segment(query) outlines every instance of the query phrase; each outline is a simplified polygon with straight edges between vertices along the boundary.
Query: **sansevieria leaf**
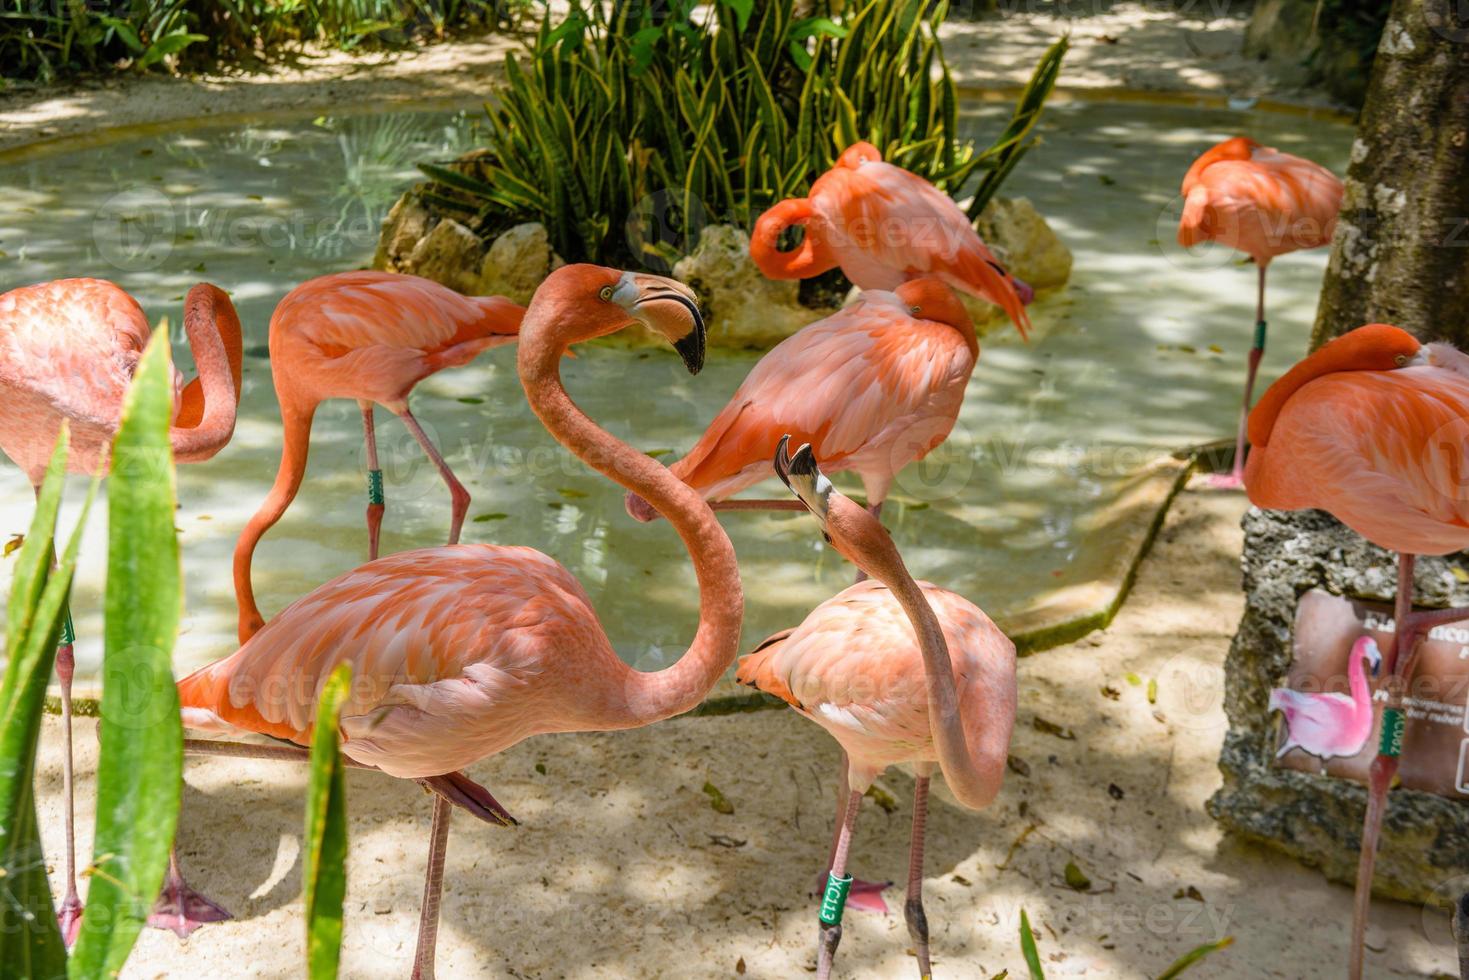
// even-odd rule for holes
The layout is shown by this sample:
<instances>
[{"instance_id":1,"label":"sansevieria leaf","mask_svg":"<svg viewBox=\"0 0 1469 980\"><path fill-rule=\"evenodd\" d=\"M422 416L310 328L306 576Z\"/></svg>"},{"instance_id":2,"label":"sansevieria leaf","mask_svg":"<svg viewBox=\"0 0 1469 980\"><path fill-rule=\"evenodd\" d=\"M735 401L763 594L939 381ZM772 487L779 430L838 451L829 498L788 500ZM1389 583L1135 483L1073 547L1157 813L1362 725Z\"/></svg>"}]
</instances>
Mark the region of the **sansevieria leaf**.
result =
<instances>
[{"instance_id":1,"label":"sansevieria leaf","mask_svg":"<svg viewBox=\"0 0 1469 980\"><path fill-rule=\"evenodd\" d=\"M344 762L340 753L338 727L341 706L350 693L351 665L339 664L323 686L318 700L310 753L310 778L306 808L303 886L306 911L307 972L311 980L331 980L338 975L346 878L347 831Z\"/></svg>"}]
</instances>

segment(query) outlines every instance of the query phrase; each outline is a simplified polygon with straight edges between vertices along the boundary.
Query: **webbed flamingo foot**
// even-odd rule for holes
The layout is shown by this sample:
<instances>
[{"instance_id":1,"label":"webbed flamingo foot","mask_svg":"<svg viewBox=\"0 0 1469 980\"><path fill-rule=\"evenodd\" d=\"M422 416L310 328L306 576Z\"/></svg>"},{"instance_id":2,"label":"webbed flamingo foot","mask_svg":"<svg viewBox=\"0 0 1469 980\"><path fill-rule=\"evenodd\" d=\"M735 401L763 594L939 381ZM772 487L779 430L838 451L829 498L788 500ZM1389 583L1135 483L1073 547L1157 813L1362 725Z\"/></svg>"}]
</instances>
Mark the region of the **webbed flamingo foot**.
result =
<instances>
[{"instance_id":1,"label":"webbed flamingo foot","mask_svg":"<svg viewBox=\"0 0 1469 980\"><path fill-rule=\"evenodd\" d=\"M84 907L77 895L70 895L63 902L57 913L58 926L67 949L71 949L75 944L80 928Z\"/></svg>"},{"instance_id":2,"label":"webbed flamingo foot","mask_svg":"<svg viewBox=\"0 0 1469 980\"><path fill-rule=\"evenodd\" d=\"M148 925L155 928L172 930L180 939L185 939L201 925L229 920L234 917L221 906L193 889L184 880L175 861L171 856L169 871L160 894L148 918Z\"/></svg>"}]
</instances>

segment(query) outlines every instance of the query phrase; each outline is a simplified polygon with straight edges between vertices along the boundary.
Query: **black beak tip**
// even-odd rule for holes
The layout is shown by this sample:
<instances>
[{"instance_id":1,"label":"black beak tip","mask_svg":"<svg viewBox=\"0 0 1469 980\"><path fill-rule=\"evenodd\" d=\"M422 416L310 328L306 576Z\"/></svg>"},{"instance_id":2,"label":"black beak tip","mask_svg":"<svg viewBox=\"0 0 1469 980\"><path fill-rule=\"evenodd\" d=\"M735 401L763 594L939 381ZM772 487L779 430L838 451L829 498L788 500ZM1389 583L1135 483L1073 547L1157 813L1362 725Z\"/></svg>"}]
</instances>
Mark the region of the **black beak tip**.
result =
<instances>
[{"instance_id":1,"label":"black beak tip","mask_svg":"<svg viewBox=\"0 0 1469 980\"><path fill-rule=\"evenodd\" d=\"M818 469L810 443L801 445L790 459L789 472L794 475L815 477L818 473Z\"/></svg>"},{"instance_id":2,"label":"black beak tip","mask_svg":"<svg viewBox=\"0 0 1469 980\"><path fill-rule=\"evenodd\" d=\"M703 368L705 357L705 334L701 319L696 329L675 343L674 347L691 375L697 375Z\"/></svg>"}]
</instances>

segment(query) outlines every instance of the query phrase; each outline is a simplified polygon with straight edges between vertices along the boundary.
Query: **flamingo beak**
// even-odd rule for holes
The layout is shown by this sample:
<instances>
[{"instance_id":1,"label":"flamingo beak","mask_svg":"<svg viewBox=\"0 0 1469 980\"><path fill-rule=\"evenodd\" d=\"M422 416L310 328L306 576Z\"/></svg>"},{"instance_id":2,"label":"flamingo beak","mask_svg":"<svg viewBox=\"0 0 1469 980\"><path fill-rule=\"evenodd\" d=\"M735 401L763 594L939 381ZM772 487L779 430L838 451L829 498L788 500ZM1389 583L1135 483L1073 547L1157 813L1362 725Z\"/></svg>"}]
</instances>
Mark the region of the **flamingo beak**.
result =
<instances>
[{"instance_id":1,"label":"flamingo beak","mask_svg":"<svg viewBox=\"0 0 1469 980\"><path fill-rule=\"evenodd\" d=\"M623 305L632 317L666 338L680 356L690 374L698 374L704 365L707 335L707 328L695 294L689 287L673 279L648 274L625 272L613 294L613 300Z\"/></svg>"},{"instance_id":2,"label":"flamingo beak","mask_svg":"<svg viewBox=\"0 0 1469 980\"><path fill-rule=\"evenodd\" d=\"M809 444L803 444L792 457L788 454L789 434L782 437L778 445L774 462L776 473L788 488L792 490L824 527L827 521L833 484L819 471Z\"/></svg>"}]
</instances>

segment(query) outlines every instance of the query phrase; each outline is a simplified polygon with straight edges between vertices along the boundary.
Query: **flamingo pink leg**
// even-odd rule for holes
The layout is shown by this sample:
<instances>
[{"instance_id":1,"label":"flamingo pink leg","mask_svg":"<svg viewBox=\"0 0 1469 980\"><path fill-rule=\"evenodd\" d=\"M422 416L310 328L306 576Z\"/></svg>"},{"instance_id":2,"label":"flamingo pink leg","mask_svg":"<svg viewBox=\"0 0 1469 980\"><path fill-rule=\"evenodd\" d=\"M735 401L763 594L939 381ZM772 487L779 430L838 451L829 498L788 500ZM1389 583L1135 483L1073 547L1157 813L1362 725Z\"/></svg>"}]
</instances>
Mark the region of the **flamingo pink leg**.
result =
<instances>
[{"instance_id":1,"label":"flamingo pink leg","mask_svg":"<svg viewBox=\"0 0 1469 980\"><path fill-rule=\"evenodd\" d=\"M169 866L162 890L147 920L150 927L172 930L180 939L185 939L200 925L228 920L234 918L227 910L190 887L185 881L179 868L175 849L170 849Z\"/></svg>"},{"instance_id":2,"label":"flamingo pink leg","mask_svg":"<svg viewBox=\"0 0 1469 980\"><path fill-rule=\"evenodd\" d=\"M426 453L450 491L452 512L451 525L448 544L457 544L471 498L468 492L454 474L438 450L405 405L399 416L410 432Z\"/></svg>"},{"instance_id":3,"label":"flamingo pink leg","mask_svg":"<svg viewBox=\"0 0 1469 980\"><path fill-rule=\"evenodd\" d=\"M825 889L827 877L834 865L846 815L850 792L847 755L843 753L840 765L840 774L832 839L825 867L816 880L814 895L819 897ZM891 886L893 882L873 882L853 878L847 901L848 908L885 915L890 911L882 896L882 891Z\"/></svg>"},{"instance_id":4,"label":"flamingo pink leg","mask_svg":"<svg viewBox=\"0 0 1469 980\"><path fill-rule=\"evenodd\" d=\"M59 928L68 949L74 944L80 928L83 908L76 886L76 861L72 727L72 683L74 672L74 645L68 641L58 647L55 666L60 689L63 747L63 779L66 893L57 914ZM69 606L62 610L66 625L63 639L69 640L71 633L71 619Z\"/></svg>"},{"instance_id":5,"label":"flamingo pink leg","mask_svg":"<svg viewBox=\"0 0 1469 980\"><path fill-rule=\"evenodd\" d=\"M838 829L835 851L830 873L840 878L845 875L851 839L860 805L862 794L853 790L848 797ZM817 969L817 980L829 980L834 958L842 933L842 925L838 922L833 925L820 924Z\"/></svg>"},{"instance_id":6,"label":"flamingo pink leg","mask_svg":"<svg viewBox=\"0 0 1469 980\"><path fill-rule=\"evenodd\" d=\"M1417 638L1437 625L1469 618L1469 608L1456 608L1412 613L1414 555L1403 552L1400 556L1395 613L1395 634L1391 649L1384 653L1382 666L1389 694L1386 710L1402 711L1405 689L1411 681L1418 654ZM1358 874L1355 889L1349 972L1350 980L1361 980L1364 964L1364 940L1370 908L1373 875L1382 822L1387 803L1387 794L1399 765L1397 755L1385 755L1379 750L1369 769L1368 799L1361 842Z\"/></svg>"},{"instance_id":7,"label":"flamingo pink leg","mask_svg":"<svg viewBox=\"0 0 1469 980\"><path fill-rule=\"evenodd\" d=\"M930 980L932 974L929 947L929 931L922 899L923 866L930 777L921 773L915 780L908 885L905 907L905 919L913 942L921 980Z\"/></svg>"},{"instance_id":8,"label":"flamingo pink leg","mask_svg":"<svg viewBox=\"0 0 1469 980\"><path fill-rule=\"evenodd\" d=\"M413 971L411 980L433 980L436 946L449 827L452 814L451 804L442 796L435 793L430 838L430 845Z\"/></svg>"},{"instance_id":9,"label":"flamingo pink leg","mask_svg":"<svg viewBox=\"0 0 1469 980\"><path fill-rule=\"evenodd\" d=\"M1231 472L1227 475L1218 475L1208 479L1208 485L1217 489L1239 489L1243 487L1243 473L1246 456L1248 417L1252 403L1253 388L1259 365L1263 358L1266 335L1266 323L1264 315L1264 297L1267 264L1258 264L1258 284L1255 334L1247 360L1247 374Z\"/></svg>"},{"instance_id":10,"label":"flamingo pink leg","mask_svg":"<svg viewBox=\"0 0 1469 980\"><path fill-rule=\"evenodd\" d=\"M378 457L375 434L374 405L369 401L358 402L362 412L368 468L368 489L369 502L366 509L366 521L369 534L369 560L376 560L379 554L379 538L385 507L382 491L382 477Z\"/></svg>"}]
</instances>

